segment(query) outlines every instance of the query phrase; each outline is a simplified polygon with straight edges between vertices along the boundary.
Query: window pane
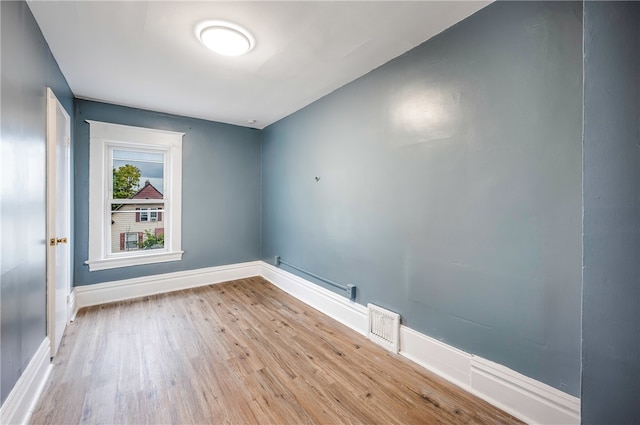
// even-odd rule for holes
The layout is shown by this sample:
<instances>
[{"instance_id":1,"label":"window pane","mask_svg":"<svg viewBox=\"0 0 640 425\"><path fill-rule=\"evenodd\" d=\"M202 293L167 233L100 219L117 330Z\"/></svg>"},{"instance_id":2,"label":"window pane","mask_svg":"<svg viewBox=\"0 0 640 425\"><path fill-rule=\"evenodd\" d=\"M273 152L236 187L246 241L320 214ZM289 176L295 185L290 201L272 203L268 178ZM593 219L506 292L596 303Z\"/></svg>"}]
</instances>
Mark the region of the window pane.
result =
<instances>
[{"instance_id":1,"label":"window pane","mask_svg":"<svg viewBox=\"0 0 640 425\"><path fill-rule=\"evenodd\" d=\"M113 161L112 165L113 173L113 199L163 199L164 187L164 153L159 153L124 150L118 150L114 149L112 152Z\"/></svg>"},{"instance_id":2,"label":"window pane","mask_svg":"<svg viewBox=\"0 0 640 425\"><path fill-rule=\"evenodd\" d=\"M166 218L166 212L163 204L137 204L125 205L112 204L111 217L111 253L139 250L164 249L164 233Z\"/></svg>"},{"instance_id":3,"label":"window pane","mask_svg":"<svg viewBox=\"0 0 640 425\"><path fill-rule=\"evenodd\" d=\"M129 250L134 250L139 249L138 242L138 234L134 232L127 232L125 235L125 242L124 249L128 251Z\"/></svg>"}]
</instances>

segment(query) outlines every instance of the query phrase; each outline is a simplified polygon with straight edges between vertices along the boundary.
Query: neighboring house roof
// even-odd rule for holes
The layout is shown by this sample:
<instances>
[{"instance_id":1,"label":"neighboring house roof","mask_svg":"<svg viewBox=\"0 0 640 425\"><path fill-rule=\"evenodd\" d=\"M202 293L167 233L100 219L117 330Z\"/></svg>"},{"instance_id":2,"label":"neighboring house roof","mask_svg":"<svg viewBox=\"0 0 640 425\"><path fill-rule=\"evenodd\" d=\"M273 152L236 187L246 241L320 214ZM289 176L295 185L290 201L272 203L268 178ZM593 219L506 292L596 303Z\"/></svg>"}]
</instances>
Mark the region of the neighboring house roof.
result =
<instances>
[{"instance_id":1,"label":"neighboring house roof","mask_svg":"<svg viewBox=\"0 0 640 425\"><path fill-rule=\"evenodd\" d=\"M163 194L156 189L150 182L149 180L146 180L144 186L135 194L130 199L163 199Z\"/></svg>"},{"instance_id":2,"label":"neighboring house roof","mask_svg":"<svg viewBox=\"0 0 640 425\"><path fill-rule=\"evenodd\" d=\"M149 180L146 180L144 186L129 199L163 199L163 194L156 189L150 182ZM120 210L124 205L120 204L111 211L114 212ZM114 224L113 219L111 224Z\"/></svg>"}]
</instances>

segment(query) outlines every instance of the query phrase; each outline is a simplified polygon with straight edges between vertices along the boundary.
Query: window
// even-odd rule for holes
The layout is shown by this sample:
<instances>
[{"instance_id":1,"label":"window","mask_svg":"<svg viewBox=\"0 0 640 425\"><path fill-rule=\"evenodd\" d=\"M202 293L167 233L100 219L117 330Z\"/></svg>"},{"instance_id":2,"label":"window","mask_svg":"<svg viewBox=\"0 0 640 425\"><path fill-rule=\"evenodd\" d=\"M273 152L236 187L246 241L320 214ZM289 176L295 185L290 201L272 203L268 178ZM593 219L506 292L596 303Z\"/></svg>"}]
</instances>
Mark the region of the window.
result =
<instances>
[{"instance_id":1,"label":"window","mask_svg":"<svg viewBox=\"0 0 640 425\"><path fill-rule=\"evenodd\" d=\"M137 232L127 232L127 233L120 234L124 236L121 240L123 241L122 245L121 250L127 250L125 251L135 250L139 248L138 243L141 235Z\"/></svg>"},{"instance_id":2,"label":"window","mask_svg":"<svg viewBox=\"0 0 640 425\"><path fill-rule=\"evenodd\" d=\"M137 209L141 211L140 212L136 219L137 222L146 222L151 221L153 222L160 221L161 215L161 209L142 208L144 209Z\"/></svg>"},{"instance_id":3,"label":"window","mask_svg":"<svg viewBox=\"0 0 640 425\"><path fill-rule=\"evenodd\" d=\"M90 271L137 265L180 260L182 256L181 245L181 197L182 133L105 123L87 120L90 126L89 258L86 262Z\"/></svg>"}]
</instances>

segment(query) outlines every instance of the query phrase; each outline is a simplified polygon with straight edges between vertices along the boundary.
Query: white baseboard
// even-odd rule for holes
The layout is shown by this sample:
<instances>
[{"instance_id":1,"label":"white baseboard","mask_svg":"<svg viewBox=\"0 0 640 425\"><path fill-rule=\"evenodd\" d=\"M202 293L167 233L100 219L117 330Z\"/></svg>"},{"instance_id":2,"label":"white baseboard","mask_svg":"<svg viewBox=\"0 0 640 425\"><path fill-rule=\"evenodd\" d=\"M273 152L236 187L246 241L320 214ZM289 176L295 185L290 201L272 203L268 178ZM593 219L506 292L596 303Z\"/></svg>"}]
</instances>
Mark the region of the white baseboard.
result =
<instances>
[{"instance_id":1,"label":"white baseboard","mask_svg":"<svg viewBox=\"0 0 640 425\"><path fill-rule=\"evenodd\" d=\"M455 348L401 324L400 335L400 354L436 374L528 423L535 424L580 424L580 403L579 399L506 367ZM366 308L298 276L264 262L262 262L262 276L288 293L360 333L366 336L368 323Z\"/></svg>"},{"instance_id":2,"label":"white baseboard","mask_svg":"<svg viewBox=\"0 0 640 425\"><path fill-rule=\"evenodd\" d=\"M39 347L0 409L0 424L26 424L29 420L51 371L50 354L50 340L46 337Z\"/></svg>"},{"instance_id":3,"label":"white baseboard","mask_svg":"<svg viewBox=\"0 0 640 425\"><path fill-rule=\"evenodd\" d=\"M262 261L251 262L163 274L83 286L78 286L74 288L77 309L97 305L174 291L250 277L260 275Z\"/></svg>"},{"instance_id":4,"label":"white baseboard","mask_svg":"<svg viewBox=\"0 0 640 425\"><path fill-rule=\"evenodd\" d=\"M339 295L284 270L263 262L261 273L262 277L281 289L298 299L363 335L367 335L367 329L368 323L366 307L351 301L345 297Z\"/></svg>"},{"instance_id":5,"label":"white baseboard","mask_svg":"<svg viewBox=\"0 0 640 425\"><path fill-rule=\"evenodd\" d=\"M78 309L76 301L76 294L75 287L70 293L68 297L68 301L67 312L68 312L67 323L73 322L74 321L77 314Z\"/></svg>"},{"instance_id":6,"label":"white baseboard","mask_svg":"<svg viewBox=\"0 0 640 425\"><path fill-rule=\"evenodd\" d=\"M471 383L471 369L472 355L463 351L457 349L405 326L401 324L400 333L400 354L418 364L434 372L449 381L463 388L468 389Z\"/></svg>"},{"instance_id":7,"label":"white baseboard","mask_svg":"<svg viewBox=\"0 0 640 425\"><path fill-rule=\"evenodd\" d=\"M531 424L580 424L580 399L535 380L520 374L504 366L474 355L471 367L471 391L498 407Z\"/></svg>"}]
</instances>

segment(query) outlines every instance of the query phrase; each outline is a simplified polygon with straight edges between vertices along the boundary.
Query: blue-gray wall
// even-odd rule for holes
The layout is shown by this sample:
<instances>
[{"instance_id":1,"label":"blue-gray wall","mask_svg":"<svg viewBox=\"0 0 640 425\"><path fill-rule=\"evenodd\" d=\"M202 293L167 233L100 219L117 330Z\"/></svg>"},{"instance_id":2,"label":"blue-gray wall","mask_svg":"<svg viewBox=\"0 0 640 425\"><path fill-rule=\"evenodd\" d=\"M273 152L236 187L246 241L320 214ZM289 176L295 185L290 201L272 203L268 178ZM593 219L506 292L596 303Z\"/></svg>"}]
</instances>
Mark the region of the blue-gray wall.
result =
<instances>
[{"instance_id":1,"label":"blue-gray wall","mask_svg":"<svg viewBox=\"0 0 640 425\"><path fill-rule=\"evenodd\" d=\"M71 115L74 99L69 87L49 49L28 7L26 2L0 1L1 24L1 141L0 226L1 242L0 291L1 309L0 326L1 388L0 392L1 402L5 400L46 335L46 186L45 182L46 160L46 87L50 86L62 104Z\"/></svg>"},{"instance_id":2,"label":"blue-gray wall","mask_svg":"<svg viewBox=\"0 0 640 425\"><path fill-rule=\"evenodd\" d=\"M439 36L265 130L261 163L260 131L77 99L74 146L75 194L75 285L80 285L146 275L248 261L277 255L334 280L358 284L358 303L374 302L401 312L407 325L462 349L492 359L574 395L580 394L580 304L582 300L582 418L584 423L640 423L640 150L640 3L586 2L584 9L584 65L582 61L581 3L521 3L495 3ZM75 100L25 2L0 2L2 67L1 124L2 145L0 194L1 400L5 399L46 334L45 251L45 86L50 86L70 113ZM183 233L184 261L89 273L85 267L88 231L88 128L85 118L185 132ZM582 297L580 279L582 243L584 272ZM584 124L582 115L582 65L584 69ZM582 162L581 129L584 133L584 158ZM261 196L263 228L260 233Z\"/></svg>"},{"instance_id":3,"label":"blue-gray wall","mask_svg":"<svg viewBox=\"0 0 640 425\"><path fill-rule=\"evenodd\" d=\"M586 1L584 14L584 215L582 390L582 419L584 424L640 424L640 2L598 2Z\"/></svg>"},{"instance_id":4,"label":"blue-gray wall","mask_svg":"<svg viewBox=\"0 0 640 425\"><path fill-rule=\"evenodd\" d=\"M578 2L497 2L422 45L266 129L263 136L263 259L271 262L274 254L327 278L358 285L358 303L374 302L401 313L405 325L464 350L488 358L576 396L580 390L581 289L582 4Z\"/></svg>"},{"instance_id":5,"label":"blue-gray wall","mask_svg":"<svg viewBox=\"0 0 640 425\"><path fill-rule=\"evenodd\" d=\"M261 138L260 131L236 126L83 100L76 100L76 134L74 147L75 163L75 180L74 184L75 202L75 286L178 271L189 270L256 260L260 260ZM92 120L136 126L183 132L183 172L182 247L185 252L181 261L90 272L84 263L87 259L88 247L89 194L88 190L89 170L89 126L84 120Z\"/></svg>"}]
</instances>

